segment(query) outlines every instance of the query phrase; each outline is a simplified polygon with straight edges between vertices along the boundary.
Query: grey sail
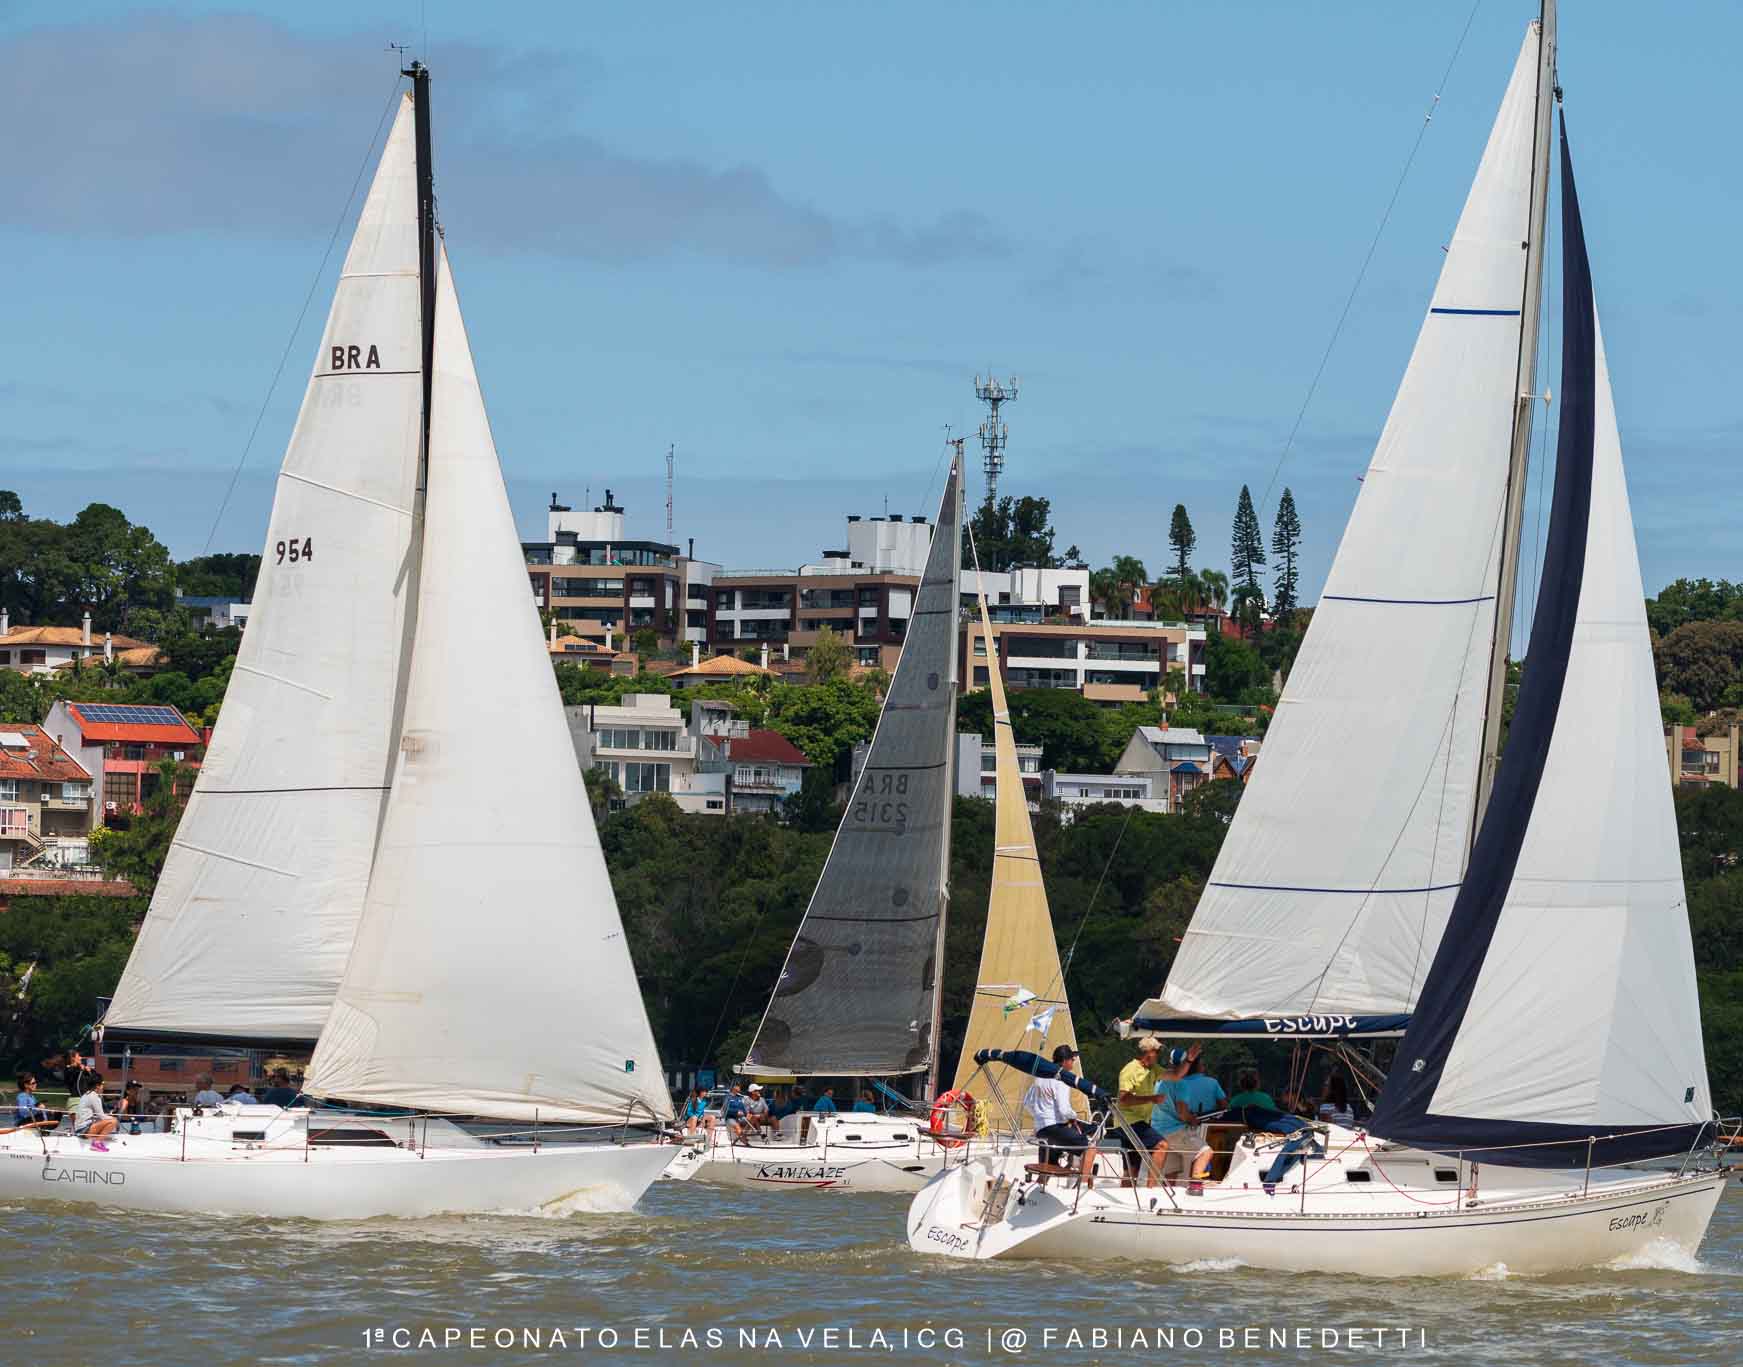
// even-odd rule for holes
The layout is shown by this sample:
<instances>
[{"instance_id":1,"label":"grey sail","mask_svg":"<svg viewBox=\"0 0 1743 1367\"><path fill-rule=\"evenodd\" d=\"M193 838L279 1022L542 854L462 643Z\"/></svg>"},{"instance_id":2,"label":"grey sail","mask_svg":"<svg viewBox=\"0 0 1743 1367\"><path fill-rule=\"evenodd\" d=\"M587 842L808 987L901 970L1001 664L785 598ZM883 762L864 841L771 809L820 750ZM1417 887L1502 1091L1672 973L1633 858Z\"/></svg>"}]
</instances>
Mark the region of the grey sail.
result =
<instances>
[{"instance_id":1,"label":"grey sail","mask_svg":"<svg viewBox=\"0 0 1743 1367\"><path fill-rule=\"evenodd\" d=\"M945 912L955 719L955 668L960 568L960 471L953 460L901 655L871 745L811 902L741 1072L764 1075L879 1076L923 1072L934 1062L938 972Z\"/></svg>"}]
</instances>

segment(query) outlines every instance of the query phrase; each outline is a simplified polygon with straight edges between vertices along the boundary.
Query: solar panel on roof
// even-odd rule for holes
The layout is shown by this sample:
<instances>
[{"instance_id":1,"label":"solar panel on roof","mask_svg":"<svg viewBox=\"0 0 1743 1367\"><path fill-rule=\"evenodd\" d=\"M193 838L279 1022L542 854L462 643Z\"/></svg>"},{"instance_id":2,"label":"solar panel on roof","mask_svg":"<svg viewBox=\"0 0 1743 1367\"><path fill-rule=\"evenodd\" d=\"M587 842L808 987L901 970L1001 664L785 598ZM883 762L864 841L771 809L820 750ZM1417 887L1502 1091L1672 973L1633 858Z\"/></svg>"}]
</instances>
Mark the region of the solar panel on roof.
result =
<instances>
[{"instance_id":1,"label":"solar panel on roof","mask_svg":"<svg viewBox=\"0 0 1743 1367\"><path fill-rule=\"evenodd\" d=\"M173 707L148 705L79 704L79 712L88 721L107 724L180 726L184 724L180 715Z\"/></svg>"}]
</instances>

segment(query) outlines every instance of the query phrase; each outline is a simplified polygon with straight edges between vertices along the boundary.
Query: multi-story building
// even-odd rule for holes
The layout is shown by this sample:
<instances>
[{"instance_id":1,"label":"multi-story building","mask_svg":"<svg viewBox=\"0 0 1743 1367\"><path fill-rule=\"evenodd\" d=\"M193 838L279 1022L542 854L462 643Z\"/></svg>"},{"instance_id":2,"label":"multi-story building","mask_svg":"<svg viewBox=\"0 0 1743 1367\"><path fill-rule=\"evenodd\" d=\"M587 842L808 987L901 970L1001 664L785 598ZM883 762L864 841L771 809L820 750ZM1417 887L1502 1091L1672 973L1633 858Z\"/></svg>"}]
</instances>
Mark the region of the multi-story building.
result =
<instances>
[{"instance_id":1,"label":"multi-story building","mask_svg":"<svg viewBox=\"0 0 1743 1367\"><path fill-rule=\"evenodd\" d=\"M1743 725L1736 719L1721 721L1713 718L1699 727L1688 725L1670 725L1665 728L1667 753L1673 785L1684 786L1718 784L1735 788L1743 786L1743 777L1740 773L1740 759L1743 755Z\"/></svg>"},{"instance_id":2,"label":"multi-story building","mask_svg":"<svg viewBox=\"0 0 1743 1367\"><path fill-rule=\"evenodd\" d=\"M713 735L703 737L702 744L705 752L713 751L728 766L731 782L730 809L735 812L779 813L783 803L800 792L805 773L812 765L804 754L785 737L774 731L749 729L741 735Z\"/></svg>"},{"instance_id":3,"label":"multi-story building","mask_svg":"<svg viewBox=\"0 0 1743 1367\"><path fill-rule=\"evenodd\" d=\"M1043 772L1044 798L1060 804L1062 809L1061 820L1067 820L1078 808L1111 803L1157 813L1169 812L1165 785L1159 785L1155 774L1121 774L1105 775L1066 773L1048 770Z\"/></svg>"},{"instance_id":4,"label":"multi-story building","mask_svg":"<svg viewBox=\"0 0 1743 1367\"><path fill-rule=\"evenodd\" d=\"M157 767L167 759L198 768L206 737L173 707L160 705L127 705L59 700L52 706L42 726L92 777L103 815L139 812L144 800L156 792L160 779Z\"/></svg>"},{"instance_id":5,"label":"multi-story building","mask_svg":"<svg viewBox=\"0 0 1743 1367\"><path fill-rule=\"evenodd\" d=\"M708 641L709 586L719 567L693 557L671 544L625 537L625 509L615 503L608 488L604 504L580 513L552 498L548 511L548 541L523 543L535 605L550 613L564 633L602 642L609 630L626 644L636 631L649 627L663 644Z\"/></svg>"},{"instance_id":6,"label":"multi-story building","mask_svg":"<svg viewBox=\"0 0 1743 1367\"><path fill-rule=\"evenodd\" d=\"M8 610L0 608L0 667L28 674L51 675L58 669L120 652L151 649L147 643L131 637L105 632L99 637L93 637L90 612L84 613L81 627L39 626L12 627Z\"/></svg>"},{"instance_id":7,"label":"multi-story building","mask_svg":"<svg viewBox=\"0 0 1743 1367\"><path fill-rule=\"evenodd\" d=\"M977 732L959 732L957 739L956 791L959 796L992 799L996 798L995 747ZM1034 807L1044 795L1044 776L1041 766L1043 751L1042 746L1019 742L1016 746L1018 765L1029 804ZM856 777L863 762L864 744L856 746L854 770Z\"/></svg>"},{"instance_id":8,"label":"multi-story building","mask_svg":"<svg viewBox=\"0 0 1743 1367\"><path fill-rule=\"evenodd\" d=\"M1162 687L1169 673L1178 670L1193 693L1204 690L1204 629L1180 624L1100 620L1072 623L992 623L992 638L1008 688L1061 688L1079 692L1092 701L1111 705L1142 701ZM979 620L970 618L962 628L960 673L963 689L988 687L988 648Z\"/></svg>"},{"instance_id":9,"label":"multi-story building","mask_svg":"<svg viewBox=\"0 0 1743 1367\"><path fill-rule=\"evenodd\" d=\"M0 870L10 871L28 866L70 866L88 863L88 838L94 823L95 793L93 774L39 725L0 724Z\"/></svg>"},{"instance_id":10,"label":"multi-story building","mask_svg":"<svg viewBox=\"0 0 1743 1367\"><path fill-rule=\"evenodd\" d=\"M251 611L251 602L238 600L225 596L185 595L177 591L177 606L187 611L195 627L217 631L232 627L245 628Z\"/></svg>"}]
</instances>

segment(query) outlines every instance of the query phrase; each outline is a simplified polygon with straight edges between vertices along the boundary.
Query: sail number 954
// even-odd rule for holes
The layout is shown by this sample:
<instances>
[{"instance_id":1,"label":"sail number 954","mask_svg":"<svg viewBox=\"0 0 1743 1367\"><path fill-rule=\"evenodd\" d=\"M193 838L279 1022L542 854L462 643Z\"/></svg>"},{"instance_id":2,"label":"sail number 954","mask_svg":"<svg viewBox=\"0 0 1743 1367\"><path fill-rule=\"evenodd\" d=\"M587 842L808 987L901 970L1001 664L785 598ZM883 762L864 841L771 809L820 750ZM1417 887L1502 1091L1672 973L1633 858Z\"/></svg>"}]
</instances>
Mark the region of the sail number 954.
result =
<instances>
[{"instance_id":1,"label":"sail number 954","mask_svg":"<svg viewBox=\"0 0 1743 1367\"><path fill-rule=\"evenodd\" d=\"M283 564L287 561L294 563L313 559L312 537L280 539L275 544L275 563Z\"/></svg>"}]
</instances>

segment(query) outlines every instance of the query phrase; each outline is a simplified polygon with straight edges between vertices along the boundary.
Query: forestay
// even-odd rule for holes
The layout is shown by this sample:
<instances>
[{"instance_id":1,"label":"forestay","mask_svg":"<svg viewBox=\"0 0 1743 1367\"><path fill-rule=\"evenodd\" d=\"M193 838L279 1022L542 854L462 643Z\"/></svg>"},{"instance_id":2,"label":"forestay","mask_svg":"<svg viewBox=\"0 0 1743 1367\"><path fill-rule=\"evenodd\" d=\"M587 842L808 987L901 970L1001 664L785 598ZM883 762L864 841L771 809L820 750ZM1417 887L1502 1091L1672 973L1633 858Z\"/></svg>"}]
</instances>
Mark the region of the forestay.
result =
<instances>
[{"instance_id":1,"label":"forestay","mask_svg":"<svg viewBox=\"0 0 1743 1367\"><path fill-rule=\"evenodd\" d=\"M1550 530L1526 670L1494 795L1445 939L1372 1121L1376 1135L1445 1151L1485 1148L1482 1159L1538 1167L1602 1164L1687 1151L1711 1116L1695 974L1650 637L1614 409L1564 130L1562 149L1564 320L1560 434Z\"/></svg>"},{"instance_id":2,"label":"forestay","mask_svg":"<svg viewBox=\"0 0 1743 1367\"><path fill-rule=\"evenodd\" d=\"M398 766L356 944L305 1084L311 1094L357 1102L532 1121L598 1122L672 1115L666 1087L527 582L518 539L444 251L438 281L424 570Z\"/></svg>"},{"instance_id":3,"label":"forestay","mask_svg":"<svg viewBox=\"0 0 1743 1367\"><path fill-rule=\"evenodd\" d=\"M902 652L870 746L819 881L742 1071L754 1074L881 1076L924 1071L933 1060L937 979L945 910L955 713L955 668L960 570L960 470L953 460Z\"/></svg>"},{"instance_id":4,"label":"forestay","mask_svg":"<svg viewBox=\"0 0 1743 1367\"><path fill-rule=\"evenodd\" d=\"M1462 877L1469 845L1484 722L1512 436L1529 227L1539 43L1533 28L1519 56L1406 372L1246 792L1160 997L1139 1008L1137 1026L1236 1020L1393 1017L1412 1009Z\"/></svg>"},{"instance_id":5,"label":"forestay","mask_svg":"<svg viewBox=\"0 0 1743 1367\"><path fill-rule=\"evenodd\" d=\"M977 1056L981 1050L1030 1050L1047 1056L1060 1044L1076 1045L1075 1034L1023 781L995 642L984 593L978 599L991 696L995 755L995 818L994 853L984 941L966 1032L953 1086L964 1089L978 1069ZM982 1100L995 1127L1007 1130L1028 1126L1029 1118L1015 1101L1004 1107L996 1096Z\"/></svg>"},{"instance_id":6,"label":"forestay","mask_svg":"<svg viewBox=\"0 0 1743 1367\"><path fill-rule=\"evenodd\" d=\"M332 1002L361 911L390 775L418 575L415 492L422 416L417 206L412 105L408 96L398 113L347 255L309 385L279 476L254 603L216 728L144 923L104 1025L112 1037L175 1037L305 1046L314 1040Z\"/></svg>"}]
</instances>

